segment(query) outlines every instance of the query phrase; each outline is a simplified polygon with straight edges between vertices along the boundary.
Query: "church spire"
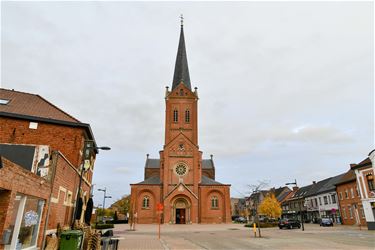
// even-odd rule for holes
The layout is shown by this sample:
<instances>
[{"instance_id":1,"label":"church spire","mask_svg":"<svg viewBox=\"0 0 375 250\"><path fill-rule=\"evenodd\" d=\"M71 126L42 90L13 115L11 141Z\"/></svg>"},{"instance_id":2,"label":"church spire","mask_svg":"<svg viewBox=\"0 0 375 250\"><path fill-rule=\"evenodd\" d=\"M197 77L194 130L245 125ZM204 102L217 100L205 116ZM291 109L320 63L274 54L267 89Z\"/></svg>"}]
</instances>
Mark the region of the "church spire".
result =
<instances>
[{"instance_id":1,"label":"church spire","mask_svg":"<svg viewBox=\"0 0 375 250\"><path fill-rule=\"evenodd\" d=\"M181 27L179 44L177 54L175 66L174 76L173 79L172 90L176 88L180 83L182 81L183 83L187 88L191 90L191 86L189 73L187 59L185 44L184 38L183 25L183 17L181 14Z\"/></svg>"}]
</instances>

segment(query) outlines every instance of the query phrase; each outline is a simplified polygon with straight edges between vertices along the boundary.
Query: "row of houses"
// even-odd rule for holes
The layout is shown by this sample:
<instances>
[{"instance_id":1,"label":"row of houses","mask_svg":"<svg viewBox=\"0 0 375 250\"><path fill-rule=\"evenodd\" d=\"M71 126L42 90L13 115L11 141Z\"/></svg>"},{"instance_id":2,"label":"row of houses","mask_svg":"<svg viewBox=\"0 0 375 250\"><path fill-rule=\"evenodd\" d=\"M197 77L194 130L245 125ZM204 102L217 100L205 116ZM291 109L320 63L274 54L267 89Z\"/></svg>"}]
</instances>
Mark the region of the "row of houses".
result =
<instances>
[{"instance_id":1,"label":"row of houses","mask_svg":"<svg viewBox=\"0 0 375 250\"><path fill-rule=\"evenodd\" d=\"M248 197L244 199L232 199L232 215L251 216L257 205L261 203L264 198L272 192L282 206L282 217L303 218L304 222L318 223L321 218L330 218L335 223L347 225L356 225L367 226L369 230L375 230L375 208L374 165L375 149L369 153L367 158L357 164L350 164L350 168L344 173L318 181L314 181L308 186L298 187L296 181L291 190L286 186L275 189L265 190L259 190Z\"/></svg>"},{"instance_id":2,"label":"row of houses","mask_svg":"<svg viewBox=\"0 0 375 250\"><path fill-rule=\"evenodd\" d=\"M76 219L83 222L91 215L92 201L90 193L95 159L98 152L93 134L89 124L81 122L38 95L0 88L0 249L42 249L42 245L48 241L48 236L56 232L60 228L69 228Z\"/></svg>"},{"instance_id":3,"label":"row of houses","mask_svg":"<svg viewBox=\"0 0 375 250\"><path fill-rule=\"evenodd\" d=\"M322 180L300 188L296 187L291 191L290 197L281 203L284 217L297 216L302 216L305 222L316 222L321 218L330 218L336 223L347 225L357 225L366 226L371 230L375 230L375 207L374 170L374 164L375 150L373 150L366 159L357 164L351 164L347 172Z\"/></svg>"},{"instance_id":4,"label":"row of houses","mask_svg":"<svg viewBox=\"0 0 375 250\"><path fill-rule=\"evenodd\" d=\"M243 198L231 198L231 212L232 216L241 216L247 218L248 220L252 220L254 215L255 215L255 211L261 202L269 195L274 195L277 200L280 204L289 198L292 194L292 190L286 186L282 187L276 188L274 187L267 190L258 190L252 193L249 197Z\"/></svg>"}]
</instances>

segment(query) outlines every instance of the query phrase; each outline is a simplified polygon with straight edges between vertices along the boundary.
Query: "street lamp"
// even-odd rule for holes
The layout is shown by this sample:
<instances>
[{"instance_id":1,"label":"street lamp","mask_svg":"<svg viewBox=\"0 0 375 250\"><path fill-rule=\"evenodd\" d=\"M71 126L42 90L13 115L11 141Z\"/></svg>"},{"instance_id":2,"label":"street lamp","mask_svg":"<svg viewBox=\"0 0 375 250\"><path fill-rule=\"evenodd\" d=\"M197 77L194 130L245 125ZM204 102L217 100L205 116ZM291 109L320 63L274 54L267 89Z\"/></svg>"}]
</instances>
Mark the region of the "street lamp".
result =
<instances>
[{"instance_id":1,"label":"street lamp","mask_svg":"<svg viewBox=\"0 0 375 250\"><path fill-rule=\"evenodd\" d=\"M84 146L82 162L81 167L79 184L75 203L74 212L73 214L74 216L72 224L72 228L74 227L74 223L78 216L80 216L78 213L79 200L84 171L86 171L89 169L92 152L94 149L95 151L102 150L110 150L111 148L107 146L97 147L95 144L94 140L85 140L84 142Z\"/></svg>"},{"instance_id":2,"label":"street lamp","mask_svg":"<svg viewBox=\"0 0 375 250\"><path fill-rule=\"evenodd\" d=\"M301 206L301 204L299 200L298 202L300 215L302 228L302 231L304 231L304 225L302 213ZM294 186L298 187L296 179L294 180L296 181L289 183L284 184L286 185L296 185Z\"/></svg>"},{"instance_id":3,"label":"street lamp","mask_svg":"<svg viewBox=\"0 0 375 250\"><path fill-rule=\"evenodd\" d=\"M95 221L97 225L99 215L99 211L98 211L102 205L103 204L98 204L96 210L96 216Z\"/></svg>"},{"instance_id":4,"label":"street lamp","mask_svg":"<svg viewBox=\"0 0 375 250\"><path fill-rule=\"evenodd\" d=\"M107 196L106 193L107 189L106 191L106 187L103 189L98 189L98 191L100 191L104 192L103 205L103 215L102 220L104 223L104 219L105 205L105 199L110 198L112 198L112 196Z\"/></svg>"}]
</instances>

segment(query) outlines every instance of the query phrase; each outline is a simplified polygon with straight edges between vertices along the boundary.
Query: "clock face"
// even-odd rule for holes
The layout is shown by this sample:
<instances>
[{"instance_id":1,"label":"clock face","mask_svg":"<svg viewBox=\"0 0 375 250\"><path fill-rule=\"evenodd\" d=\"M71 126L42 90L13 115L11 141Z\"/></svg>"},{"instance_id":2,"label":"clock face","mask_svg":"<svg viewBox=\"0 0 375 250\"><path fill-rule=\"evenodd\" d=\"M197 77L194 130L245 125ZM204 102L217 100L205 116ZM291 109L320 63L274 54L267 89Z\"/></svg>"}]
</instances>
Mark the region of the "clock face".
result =
<instances>
[{"instance_id":1,"label":"clock face","mask_svg":"<svg viewBox=\"0 0 375 250\"><path fill-rule=\"evenodd\" d=\"M186 165L185 165L181 163L179 163L175 168L175 173L180 176L182 176L186 174L187 173L187 169Z\"/></svg>"}]
</instances>

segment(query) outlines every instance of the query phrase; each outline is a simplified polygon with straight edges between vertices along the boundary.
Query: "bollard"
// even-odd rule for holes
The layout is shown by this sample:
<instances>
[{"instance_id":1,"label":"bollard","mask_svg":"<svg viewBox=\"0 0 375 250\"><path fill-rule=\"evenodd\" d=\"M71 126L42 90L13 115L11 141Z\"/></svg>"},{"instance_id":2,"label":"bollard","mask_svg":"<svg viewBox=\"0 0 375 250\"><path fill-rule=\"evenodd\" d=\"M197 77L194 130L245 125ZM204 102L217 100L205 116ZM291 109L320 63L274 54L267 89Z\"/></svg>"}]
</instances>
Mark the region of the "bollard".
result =
<instances>
[{"instance_id":1,"label":"bollard","mask_svg":"<svg viewBox=\"0 0 375 250\"><path fill-rule=\"evenodd\" d=\"M256 239L256 223L253 223L253 226L254 236Z\"/></svg>"}]
</instances>

